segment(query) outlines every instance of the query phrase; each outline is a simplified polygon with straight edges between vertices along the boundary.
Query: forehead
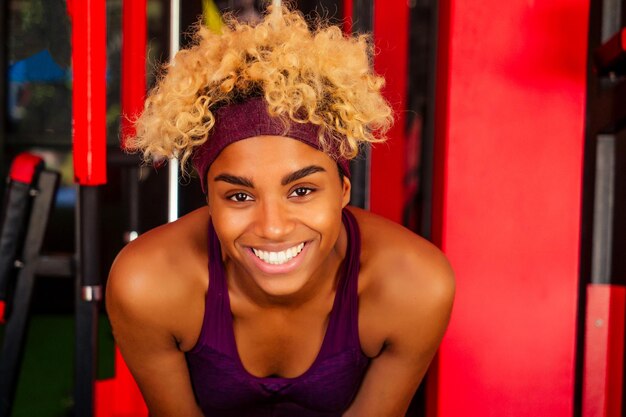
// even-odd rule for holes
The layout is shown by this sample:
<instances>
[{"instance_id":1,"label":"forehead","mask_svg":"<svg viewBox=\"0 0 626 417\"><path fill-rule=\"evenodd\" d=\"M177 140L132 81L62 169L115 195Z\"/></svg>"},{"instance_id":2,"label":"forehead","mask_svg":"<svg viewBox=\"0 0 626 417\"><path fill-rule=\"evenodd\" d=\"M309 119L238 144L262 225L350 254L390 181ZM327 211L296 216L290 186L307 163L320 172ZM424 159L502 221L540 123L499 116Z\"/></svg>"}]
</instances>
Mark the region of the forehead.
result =
<instances>
[{"instance_id":1,"label":"forehead","mask_svg":"<svg viewBox=\"0 0 626 417\"><path fill-rule=\"evenodd\" d=\"M336 165L335 161L327 154L315 148L296 139L282 136L256 136L235 142L222 150L211 166L209 172L242 170L249 171L259 171L269 173L274 170L283 171L296 170L308 165L314 164L329 168Z\"/></svg>"}]
</instances>

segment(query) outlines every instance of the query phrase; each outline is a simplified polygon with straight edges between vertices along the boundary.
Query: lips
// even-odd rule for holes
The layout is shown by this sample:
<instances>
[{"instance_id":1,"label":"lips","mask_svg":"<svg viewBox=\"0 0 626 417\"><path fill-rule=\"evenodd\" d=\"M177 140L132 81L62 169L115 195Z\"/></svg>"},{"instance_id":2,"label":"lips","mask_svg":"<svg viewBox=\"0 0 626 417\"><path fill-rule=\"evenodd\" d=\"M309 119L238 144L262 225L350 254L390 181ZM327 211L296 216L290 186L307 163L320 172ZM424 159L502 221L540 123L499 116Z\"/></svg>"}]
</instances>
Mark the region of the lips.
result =
<instances>
[{"instance_id":1,"label":"lips","mask_svg":"<svg viewBox=\"0 0 626 417\"><path fill-rule=\"evenodd\" d=\"M266 251L254 248L251 248L254 254L260 259L266 263L273 265L281 265L286 263L297 256L298 256L304 247L304 243L301 243L292 247L282 251Z\"/></svg>"}]
</instances>

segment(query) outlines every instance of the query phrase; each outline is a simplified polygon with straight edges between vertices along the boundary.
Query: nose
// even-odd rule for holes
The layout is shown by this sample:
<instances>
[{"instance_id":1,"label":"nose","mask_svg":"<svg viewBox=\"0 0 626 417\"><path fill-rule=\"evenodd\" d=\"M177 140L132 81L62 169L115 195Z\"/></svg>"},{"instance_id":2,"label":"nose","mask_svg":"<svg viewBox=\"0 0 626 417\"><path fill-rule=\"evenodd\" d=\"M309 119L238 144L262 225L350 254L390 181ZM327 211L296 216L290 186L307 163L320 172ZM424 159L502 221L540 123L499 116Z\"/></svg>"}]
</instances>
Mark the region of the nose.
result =
<instances>
[{"instance_id":1,"label":"nose","mask_svg":"<svg viewBox=\"0 0 626 417\"><path fill-rule=\"evenodd\" d=\"M294 230L294 222L291 214L286 204L278 199L267 199L259 205L257 217L256 221L257 235L266 239L278 241L283 239L288 236Z\"/></svg>"}]
</instances>

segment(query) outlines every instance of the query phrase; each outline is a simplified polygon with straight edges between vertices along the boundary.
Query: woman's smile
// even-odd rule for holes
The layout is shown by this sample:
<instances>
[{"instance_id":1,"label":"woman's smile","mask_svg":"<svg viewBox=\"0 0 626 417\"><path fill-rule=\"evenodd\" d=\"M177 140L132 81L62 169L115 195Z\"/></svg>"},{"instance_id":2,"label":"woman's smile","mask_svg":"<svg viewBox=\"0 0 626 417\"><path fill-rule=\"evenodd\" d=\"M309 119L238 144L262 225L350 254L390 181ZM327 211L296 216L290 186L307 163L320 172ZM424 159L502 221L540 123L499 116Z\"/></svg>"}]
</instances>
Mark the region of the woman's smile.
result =
<instances>
[{"instance_id":1,"label":"woman's smile","mask_svg":"<svg viewBox=\"0 0 626 417\"><path fill-rule=\"evenodd\" d=\"M255 255L266 263L274 265L280 265L284 264L298 256L304 247L305 243L303 242L285 250L279 251L265 251L261 249L251 248Z\"/></svg>"},{"instance_id":2,"label":"woman's smile","mask_svg":"<svg viewBox=\"0 0 626 417\"><path fill-rule=\"evenodd\" d=\"M253 265L261 272L268 275L283 274L288 274L299 269L306 259L306 255L311 245L303 242L283 250L265 250L254 248L249 248L248 252L249 258L253 261Z\"/></svg>"}]
</instances>

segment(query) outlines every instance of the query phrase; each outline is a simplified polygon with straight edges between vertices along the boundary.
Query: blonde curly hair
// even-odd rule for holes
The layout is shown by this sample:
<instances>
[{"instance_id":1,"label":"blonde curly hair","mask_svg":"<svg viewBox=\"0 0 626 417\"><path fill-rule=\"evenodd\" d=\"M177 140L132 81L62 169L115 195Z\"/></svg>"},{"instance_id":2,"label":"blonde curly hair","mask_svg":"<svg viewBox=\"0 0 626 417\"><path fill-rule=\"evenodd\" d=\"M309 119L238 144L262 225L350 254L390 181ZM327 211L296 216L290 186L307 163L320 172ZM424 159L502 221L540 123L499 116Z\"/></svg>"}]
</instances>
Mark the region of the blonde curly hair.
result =
<instances>
[{"instance_id":1,"label":"blonde curly hair","mask_svg":"<svg viewBox=\"0 0 626 417\"><path fill-rule=\"evenodd\" d=\"M393 121L391 108L381 94L385 79L373 73L369 61L371 50L368 36L346 37L337 26L325 26L318 20L316 29L310 30L303 16L287 7L274 9L270 6L262 21L255 25L237 22L234 16L226 16L222 33L215 33L199 24L193 46L178 52L173 61L165 67L164 75L146 99L144 110L135 123L136 135L126 143L131 151L141 151L146 161L166 157L178 157L181 162L181 168L186 174L186 164L196 148L206 142L215 123L214 112L220 107L256 96L263 96L267 102L269 114L299 123L311 123L320 126L319 139L323 149L331 149L326 138L337 142L332 145L341 158L352 159L357 155L360 143L381 142Z\"/></svg>"}]
</instances>

